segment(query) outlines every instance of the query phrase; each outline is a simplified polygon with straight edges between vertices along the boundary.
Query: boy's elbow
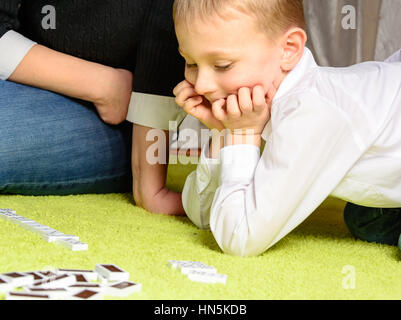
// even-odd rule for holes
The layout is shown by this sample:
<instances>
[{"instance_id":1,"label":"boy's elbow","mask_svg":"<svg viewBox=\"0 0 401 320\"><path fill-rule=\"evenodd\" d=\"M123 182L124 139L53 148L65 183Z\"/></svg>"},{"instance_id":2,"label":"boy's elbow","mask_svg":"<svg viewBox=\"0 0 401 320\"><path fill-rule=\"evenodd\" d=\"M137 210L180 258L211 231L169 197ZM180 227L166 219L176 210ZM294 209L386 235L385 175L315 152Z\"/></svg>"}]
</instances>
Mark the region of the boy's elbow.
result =
<instances>
[{"instance_id":1,"label":"boy's elbow","mask_svg":"<svg viewBox=\"0 0 401 320\"><path fill-rule=\"evenodd\" d=\"M221 247L222 251L227 254L240 257L253 257L258 256L264 253L268 250L269 246L265 246L261 247L260 246L256 247L249 246L246 242L244 245L232 246L233 245L224 246L224 243Z\"/></svg>"},{"instance_id":2,"label":"boy's elbow","mask_svg":"<svg viewBox=\"0 0 401 320\"><path fill-rule=\"evenodd\" d=\"M216 240L223 252L234 256L247 257L257 256L262 254L268 250L273 244L273 237L265 236L269 234L272 235L274 230L269 230L269 227L261 221L255 222L251 224L243 222L248 220L243 218L232 219L232 216L226 216L226 220L214 221L212 228L213 233ZM264 225L266 227L261 227L260 225ZM258 227L251 227L256 225Z\"/></svg>"}]
</instances>

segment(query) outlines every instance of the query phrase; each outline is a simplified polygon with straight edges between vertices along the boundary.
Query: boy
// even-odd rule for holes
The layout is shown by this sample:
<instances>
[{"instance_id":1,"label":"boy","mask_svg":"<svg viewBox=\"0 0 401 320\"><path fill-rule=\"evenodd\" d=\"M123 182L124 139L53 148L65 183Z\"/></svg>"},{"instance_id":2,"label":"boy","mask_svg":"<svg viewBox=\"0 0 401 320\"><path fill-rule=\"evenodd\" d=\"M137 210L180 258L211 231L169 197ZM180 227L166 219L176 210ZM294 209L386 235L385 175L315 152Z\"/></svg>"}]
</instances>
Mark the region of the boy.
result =
<instances>
[{"instance_id":1,"label":"boy","mask_svg":"<svg viewBox=\"0 0 401 320\"><path fill-rule=\"evenodd\" d=\"M175 0L174 17L180 52L186 61L185 80L174 89L177 104L214 131L211 142L204 145L197 170L188 177L182 195L183 205L189 218L200 228L210 228L222 251L235 255L246 256L261 254L300 224L330 195L366 207L401 208L401 124L401 86L401 63L366 63L346 68L318 68L311 53L305 46L306 38L302 0ZM378 239L385 243L389 234L392 242L396 242L401 231L401 215L397 209L385 213L383 209L366 208L350 204L346 212L346 220L353 233L365 240ZM261 138L266 141L266 147L260 157ZM399 61L399 54L391 59ZM225 132L224 139L218 131ZM361 226L357 223L362 216Z\"/></svg>"}]
</instances>

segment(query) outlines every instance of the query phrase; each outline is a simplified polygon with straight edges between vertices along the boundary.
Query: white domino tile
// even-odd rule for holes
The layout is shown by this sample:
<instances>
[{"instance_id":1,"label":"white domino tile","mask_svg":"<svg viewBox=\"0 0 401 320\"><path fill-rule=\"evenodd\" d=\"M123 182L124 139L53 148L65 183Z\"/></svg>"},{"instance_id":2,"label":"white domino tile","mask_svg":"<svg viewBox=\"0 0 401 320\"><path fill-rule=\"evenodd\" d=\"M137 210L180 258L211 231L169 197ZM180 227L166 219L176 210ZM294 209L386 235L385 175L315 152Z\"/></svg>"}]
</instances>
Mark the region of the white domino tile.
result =
<instances>
[{"instance_id":1,"label":"white domino tile","mask_svg":"<svg viewBox=\"0 0 401 320\"><path fill-rule=\"evenodd\" d=\"M25 217L20 216L14 211L10 209L0 209L0 218L6 219L13 223L17 224L22 227L41 236L44 241L50 242L54 242L63 246L71 250L76 251L88 250L88 246L86 243L80 242L78 236L70 235L62 233L48 226L39 223L35 221Z\"/></svg>"},{"instance_id":2,"label":"white domino tile","mask_svg":"<svg viewBox=\"0 0 401 320\"><path fill-rule=\"evenodd\" d=\"M78 275L83 275L90 281L96 281L98 276L98 272L97 274L94 270L90 270L72 269L57 269L57 274L71 274L75 275L80 274Z\"/></svg>"},{"instance_id":3,"label":"white domino tile","mask_svg":"<svg viewBox=\"0 0 401 320\"><path fill-rule=\"evenodd\" d=\"M34 278L33 275L16 272L11 272L7 273L4 273L0 275L4 280L9 282L15 287L20 287L32 284L34 282Z\"/></svg>"},{"instance_id":4,"label":"white domino tile","mask_svg":"<svg viewBox=\"0 0 401 320\"><path fill-rule=\"evenodd\" d=\"M34 294L39 295L46 295L52 300L62 299L66 298L71 295L71 291L70 291L66 288L39 288L27 287L25 290L26 293Z\"/></svg>"},{"instance_id":5,"label":"white domino tile","mask_svg":"<svg viewBox=\"0 0 401 320\"><path fill-rule=\"evenodd\" d=\"M111 284L105 287L105 292L104 290L105 295L108 295L118 297L126 297L134 293L139 292L143 289L141 284L128 281L121 281L123 282L118 282L114 284Z\"/></svg>"},{"instance_id":6,"label":"white domino tile","mask_svg":"<svg viewBox=\"0 0 401 320\"><path fill-rule=\"evenodd\" d=\"M53 277L47 278L49 279L35 281L31 287L34 288L54 288L67 287L76 283L76 279L74 275L71 275L66 274L62 275L58 275Z\"/></svg>"},{"instance_id":7,"label":"white domino tile","mask_svg":"<svg viewBox=\"0 0 401 320\"><path fill-rule=\"evenodd\" d=\"M219 283L226 284L227 279L227 275L221 274L216 274L205 272L197 271L193 271L187 274L187 275L189 279L196 282L213 283Z\"/></svg>"},{"instance_id":8,"label":"white domino tile","mask_svg":"<svg viewBox=\"0 0 401 320\"><path fill-rule=\"evenodd\" d=\"M45 294L40 294L25 292L7 292L6 295L6 300L51 300L51 298L49 295Z\"/></svg>"},{"instance_id":9,"label":"white domino tile","mask_svg":"<svg viewBox=\"0 0 401 320\"><path fill-rule=\"evenodd\" d=\"M103 292L89 289L85 289L81 291L72 295L73 296L68 297L69 300L102 300L104 296Z\"/></svg>"},{"instance_id":10,"label":"white domino tile","mask_svg":"<svg viewBox=\"0 0 401 320\"><path fill-rule=\"evenodd\" d=\"M55 242L59 240L63 240L70 239L77 241L79 241L79 237L77 236L64 234L60 232L56 231L55 231L43 234L42 235L42 239L47 242Z\"/></svg>"},{"instance_id":11,"label":"white domino tile","mask_svg":"<svg viewBox=\"0 0 401 320\"><path fill-rule=\"evenodd\" d=\"M179 270L184 274L188 274L189 272L196 271L211 273L217 273L217 269L211 266L210 266L198 261L187 261L169 260L168 265L173 268Z\"/></svg>"},{"instance_id":12,"label":"white domino tile","mask_svg":"<svg viewBox=\"0 0 401 320\"><path fill-rule=\"evenodd\" d=\"M11 290L15 288L15 286L9 281L1 277L0 278L0 292L6 292Z\"/></svg>"},{"instance_id":13,"label":"white domino tile","mask_svg":"<svg viewBox=\"0 0 401 320\"><path fill-rule=\"evenodd\" d=\"M111 264L97 264L95 268L95 271L105 278L110 281L127 281L129 278L129 273L123 270L115 265Z\"/></svg>"},{"instance_id":14,"label":"white domino tile","mask_svg":"<svg viewBox=\"0 0 401 320\"><path fill-rule=\"evenodd\" d=\"M88 244L81 242L81 241L70 238L66 238L68 239L59 239L54 242L60 245L73 251L84 251L88 250Z\"/></svg>"}]
</instances>

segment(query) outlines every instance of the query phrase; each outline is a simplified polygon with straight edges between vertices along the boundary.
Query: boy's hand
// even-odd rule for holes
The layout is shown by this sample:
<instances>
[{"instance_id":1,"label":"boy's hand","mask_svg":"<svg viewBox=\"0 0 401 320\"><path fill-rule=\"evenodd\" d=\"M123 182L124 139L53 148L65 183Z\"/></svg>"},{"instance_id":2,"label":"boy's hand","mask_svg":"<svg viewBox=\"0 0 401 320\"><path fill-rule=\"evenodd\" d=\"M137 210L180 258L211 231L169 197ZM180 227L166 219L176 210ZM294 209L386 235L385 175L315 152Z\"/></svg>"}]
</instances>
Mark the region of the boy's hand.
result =
<instances>
[{"instance_id":1,"label":"boy's hand","mask_svg":"<svg viewBox=\"0 0 401 320\"><path fill-rule=\"evenodd\" d=\"M216 129L220 131L225 129L224 124L214 116L212 111L213 107L209 101L203 97L198 95L195 90L192 84L185 80L180 83L174 88L173 93L176 97L175 101L179 106L183 108L186 113L196 118L201 121L204 125L210 129ZM215 105L216 103L212 104Z\"/></svg>"},{"instance_id":2,"label":"boy's hand","mask_svg":"<svg viewBox=\"0 0 401 320\"><path fill-rule=\"evenodd\" d=\"M241 88L238 92L238 97L235 95L230 95L226 100L222 99L213 104L213 113L217 120L221 121L225 127L235 134L240 134L244 135L248 134L257 135L261 135L265 126L270 119L271 102L268 96L274 96L273 92L270 92L266 97L262 86L257 86L252 89L246 88Z\"/></svg>"}]
</instances>

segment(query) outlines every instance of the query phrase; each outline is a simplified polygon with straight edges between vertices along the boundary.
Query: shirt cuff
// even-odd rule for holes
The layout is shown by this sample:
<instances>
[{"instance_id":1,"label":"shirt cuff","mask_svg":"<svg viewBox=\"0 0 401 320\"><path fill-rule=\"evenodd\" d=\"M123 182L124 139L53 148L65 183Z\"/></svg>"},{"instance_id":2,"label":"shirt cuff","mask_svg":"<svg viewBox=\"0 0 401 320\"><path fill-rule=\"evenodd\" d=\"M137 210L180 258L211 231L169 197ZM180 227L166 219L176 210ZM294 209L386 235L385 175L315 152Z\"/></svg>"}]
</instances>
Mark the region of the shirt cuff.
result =
<instances>
[{"instance_id":1,"label":"shirt cuff","mask_svg":"<svg viewBox=\"0 0 401 320\"><path fill-rule=\"evenodd\" d=\"M221 177L222 183L249 183L253 179L256 168L260 158L260 148L253 145L242 144L240 145L227 146L220 150L221 166Z\"/></svg>"},{"instance_id":2,"label":"shirt cuff","mask_svg":"<svg viewBox=\"0 0 401 320\"><path fill-rule=\"evenodd\" d=\"M11 75L23 59L28 52L36 42L32 41L31 40L12 30L10 30L3 35L0 39L0 80L7 80Z\"/></svg>"},{"instance_id":3,"label":"shirt cuff","mask_svg":"<svg viewBox=\"0 0 401 320\"><path fill-rule=\"evenodd\" d=\"M177 126L179 126L186 116L185 111L176 104L175 99L176 98L164 96L133 92L131 96L128 113L126 119L131 122L137 124L148 127L166 130L170 130L170 125L169 121L177 121Z\"/></svg>"},{"instance_id":4,"label":"shirt cuff","mask_svg":"<svg viewBox=\"0 0 401 320\"><path fill-rule=\"evenodd\" d=\"M209 150L209 141L203 146L199 161L197 169L198 193L202 193L208 187L215 190L219 186L218 178L219 174L216 174L220 163L220 159L208 158Z\"/></svg>"}]
</instances>

